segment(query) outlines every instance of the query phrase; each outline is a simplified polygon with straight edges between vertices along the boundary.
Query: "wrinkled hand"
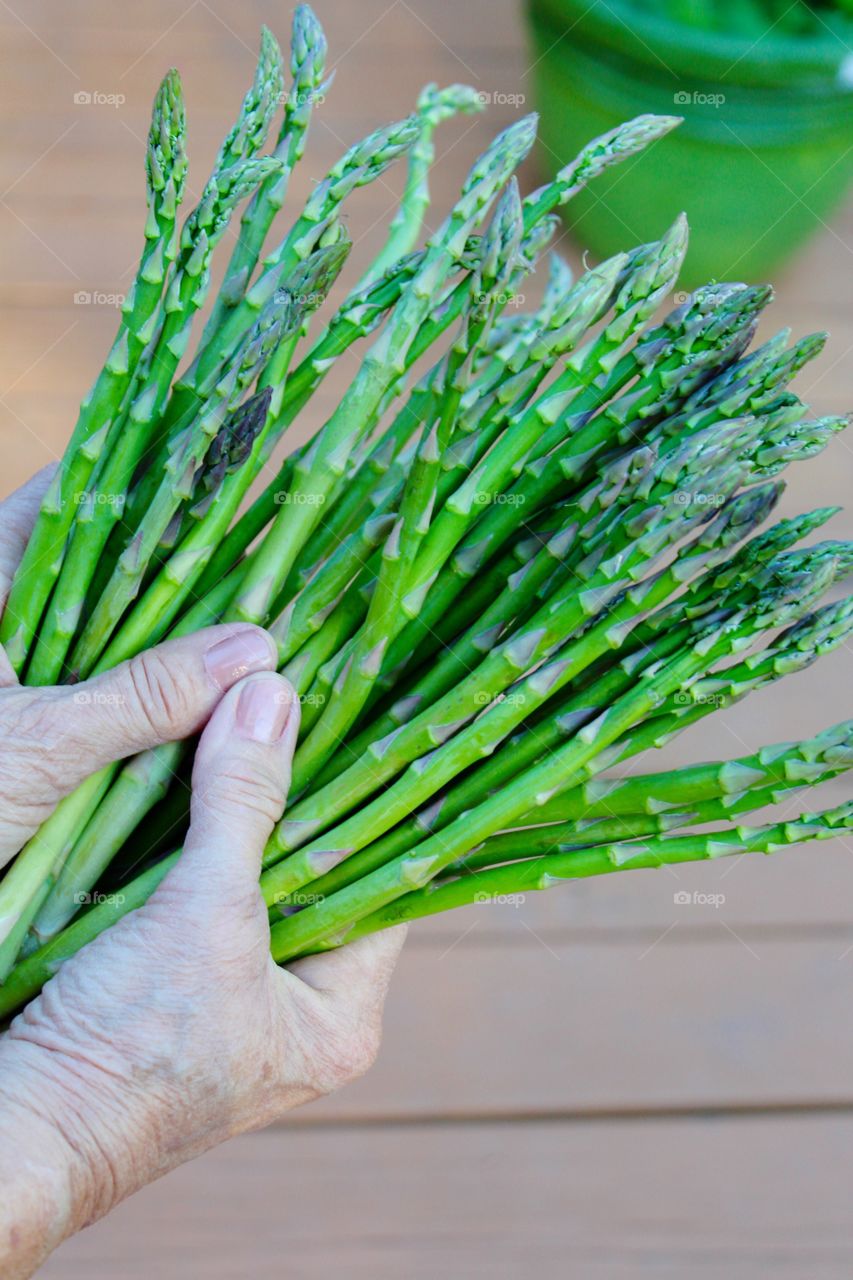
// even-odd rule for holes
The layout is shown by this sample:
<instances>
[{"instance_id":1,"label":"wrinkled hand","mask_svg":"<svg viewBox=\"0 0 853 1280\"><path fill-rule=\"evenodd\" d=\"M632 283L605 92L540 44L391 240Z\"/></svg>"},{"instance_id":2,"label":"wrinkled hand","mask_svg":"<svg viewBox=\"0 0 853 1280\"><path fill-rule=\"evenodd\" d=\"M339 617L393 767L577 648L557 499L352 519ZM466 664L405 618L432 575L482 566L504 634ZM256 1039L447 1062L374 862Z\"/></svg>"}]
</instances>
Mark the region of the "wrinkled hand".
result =
<instances>
[{"instance_id":1,"label":"wrinkled hand","mask_svg":"<svg viewBox=\"0 0 853 1280\"><path fill-rule=\"evenodd\" d=\"M0 1040L0 1184L17 1186L17 1194L0 1204L0 1274L25 1278L62 1239L150 1180L234 1134L267 1124L291 1108L354 1079L370 1065L378 1047L382 1006L404 932L399 928L281 970L270 960L267 915L258 887L261 852L286 799L300 710L289 684L274 672L273 642L258 628L223 625L162 646L91 681L71 688L29 690L17 687L6 668L0 691L0 786L3 796L0 859L10 857L65 793L109 760L203 729L193 772L191 828L180 860L144 907L129 915L71 959ZM42 486L37 483L0 506L0 603L27 535Z\"/></svg>"}]
</instances>

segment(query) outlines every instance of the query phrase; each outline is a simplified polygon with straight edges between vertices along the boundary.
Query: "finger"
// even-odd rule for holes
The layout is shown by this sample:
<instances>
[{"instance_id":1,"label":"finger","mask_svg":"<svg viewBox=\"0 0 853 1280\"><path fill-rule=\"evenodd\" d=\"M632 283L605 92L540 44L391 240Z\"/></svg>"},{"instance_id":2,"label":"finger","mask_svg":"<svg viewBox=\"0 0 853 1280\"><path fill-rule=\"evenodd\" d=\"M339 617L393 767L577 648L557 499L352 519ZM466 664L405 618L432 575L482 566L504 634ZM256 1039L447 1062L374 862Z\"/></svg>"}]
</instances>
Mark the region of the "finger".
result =
<instances>
[{"instance_id":1,"label":"finger","mask_svg":"<svg viewBox=\"0 0 853 1280\"><path fill-rule=\"evenodd\" d=\"M213 889L223 902L232 902L244 893L258 899L258 880L264 847L285 806L299 722L299 704L291 686L282 676L270 673L246 678L220 702L201 738L194 763L192 786L191 823L181 860L170 878L186 879L197 889L202 886Z\"/></svg>"},{"instance_id":2,"label":"finger","mask_svg":"<svg viewBox=\"0 0 853 1280\"><path fill-rule=\"evenodd\" d=\"M56 469L56 464L50 464L35 475L23 486L0 503L0 616L2 616L15 573L34 525L42 500ZM15 686L18 682L16 674L4 652L0 646L0 688Z\"/></svg>"},{"instance_id":3,"label":"finger","mask_svg":"<svg viewBox=\"0 0 853 1280\"><path fill-rule=\"evenodd\" d=\"M407 935L407 926L403 924L367 936L335 950L307 957L292 964L284 972L335 1000L354 1001L381 1011L401 951Z\"/></svg>"},{"instance_id":4,"label":"finger","mask_svg":"<svg viewBox=\"0 0 853 1280\"><path fill-rule=\"evenodd\" d=\"M209 628L162 644L89 681L76 685L41 691L35 696L36 728L46 754L51 751L65 775L70 775L66 790L106 764L166 742L184 739L202 728L224 693L249 673L273 669L276 663L275 644L265 631L243 623Z\"/></svg>"},{"instance_id":5,"label":"finger","mask_svg":"<svg viewBox=\"0 0 853 1280\"><path fill-rule=\"evenodd\" d=\"M298 996L310 994L309 1044L313 1038L316 1063L327 1061L332 1070L315 1081L321 1092L328 1092L358 1077L372 1065L380 1046L383 1014L391 979L407 932L407 925L398 925L385 931L370 935L334 951L300 960L289 968L275 971L281 1006L286 1012L306 1004ZM305 985L314 989L306 994Z\"/></svg>"},{"instance_id":6,"label":"finger","mask_svg":"<svg viewBox=\"0 0 853 1280\"><path fill-rule=\"evenodd\" d=\"M0 609L4 603L8 589L33 528L41 503L56 469L56 464L50 464L37 473L24 485L0 503Z\"/></svg>"}]
</instances>

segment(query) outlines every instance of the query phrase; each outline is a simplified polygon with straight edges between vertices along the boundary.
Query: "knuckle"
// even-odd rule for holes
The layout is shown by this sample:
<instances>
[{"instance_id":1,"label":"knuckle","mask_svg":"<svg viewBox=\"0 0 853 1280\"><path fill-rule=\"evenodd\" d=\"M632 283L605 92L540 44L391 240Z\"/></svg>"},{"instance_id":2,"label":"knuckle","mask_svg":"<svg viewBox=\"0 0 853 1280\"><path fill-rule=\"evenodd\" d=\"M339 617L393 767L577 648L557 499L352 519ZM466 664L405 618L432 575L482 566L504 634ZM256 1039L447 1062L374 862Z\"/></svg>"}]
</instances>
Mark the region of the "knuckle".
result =
<instances>
[{"instance_id":1,"label":"knuckle","mask_svg":"<svg viewBox=\"0 0 853 1280\"><path fill-rule=\"evenodd\" d=\"M71 748L74 727L67 710L62 711L56 702L43 694L21 690L10 694L4 701L4 713L0 733L6 745L3 762L4 770L21 781L26 780L27 798L37 808L48 799L73 786L78 776L79 753Z\"/></svg>"},{"instance_id":2,"label":"knuckle","mask_svg":"<svg viewBox=\"0 0 853 1280\"><path fill-rule=\"evenodd\" d=\"M238 810L243 814L254 814L270 826L280 818L284 808L284 790L281 779L269 769L257 766L252 768L236 764L207 783L194 785L194 802L215 817L220 817Z\"/></svg>"},{"instance_id":3,"label":"knuckle","mask_svg":"<svg viewBox=\"0 0 853 1280\"><path fill-rule=\"evenodd\" d=\"M137 656L129 662L126 673L126 709L132 717L139 719L157 737L167 736L175 724L183 721L189 712L189 689L183 685L155 650Z\"/></svg>"}]
</instances>

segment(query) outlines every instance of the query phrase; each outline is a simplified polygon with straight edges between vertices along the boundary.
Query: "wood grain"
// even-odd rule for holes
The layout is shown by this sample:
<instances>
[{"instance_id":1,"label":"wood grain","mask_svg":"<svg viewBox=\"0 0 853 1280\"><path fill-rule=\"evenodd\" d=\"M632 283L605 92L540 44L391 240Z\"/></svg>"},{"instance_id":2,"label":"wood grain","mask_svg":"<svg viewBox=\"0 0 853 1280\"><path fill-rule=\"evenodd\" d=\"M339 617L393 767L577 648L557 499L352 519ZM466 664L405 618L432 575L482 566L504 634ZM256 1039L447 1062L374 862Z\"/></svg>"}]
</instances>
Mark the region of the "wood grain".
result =
<instances>
[{"instance_id":1,"label":"wood grain","mask_svg":"<svg viewBox=\"0 0 853 1280\"><path fill-rule=\"evenodd\" d=\"M679 1280L768 1280L848 1280L853 1263L849 1191L853 1169L853 1119L848 1116L739 1119L710 1118L592 1124L550 1123L388 1128L384 1130L276 1131L240 1140L160 1182L70 1243L42 1271L45 1280L89 1280L95 1275L124 1280L180 1280L203 1272L206 1280L241 1280L248 1276L282 1275L291 1280L320 1280L335 1274L358 1280L431 1280L438 1275L468 1280Z\"/></svg>"},{"instance_id":2,"label":"wood grain","mask_svg":"<svg viewBox=\"0 0 853 1280\"><path fill-rule=\"evenodd\" d=\"M853 1103L853 1035L848 1014L853 973L853 930L801 936L732 928L722 919L694 933L675 922L661 929L577 940L571 930L538 933L521 916L517 924L479 934L476 923L461 924L455 938L417 939L405 951L389 1000L384 1048L376 1067L353 1087L300 1113L305 1124L328 1117L350 1118L610 1110L739 1105Z\"/></svg>"}]
</instances>

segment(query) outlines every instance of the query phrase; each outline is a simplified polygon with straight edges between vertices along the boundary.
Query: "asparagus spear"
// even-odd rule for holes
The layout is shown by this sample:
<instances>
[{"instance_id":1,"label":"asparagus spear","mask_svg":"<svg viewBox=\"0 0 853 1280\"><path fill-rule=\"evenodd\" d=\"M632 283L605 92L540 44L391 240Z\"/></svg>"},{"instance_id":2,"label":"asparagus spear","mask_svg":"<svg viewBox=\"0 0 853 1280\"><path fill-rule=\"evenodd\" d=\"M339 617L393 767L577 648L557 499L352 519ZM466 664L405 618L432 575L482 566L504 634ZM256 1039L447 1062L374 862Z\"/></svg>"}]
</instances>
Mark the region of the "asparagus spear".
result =
<instances>
[{"instance_id":1,"label":"asparagus spear","mask_svg":"<svg viewBox=\"0 0 853 1280\"><path fill-rule=\"evenodd\" d=\"M415 113L418 131L409 152L407 181L400 205L390 224L385 244L362 279L362 285L372 282L401 257L411 252L417 242L424 216L429 205L428 175L434 159L433 135L439 124L457 114L469 114L483 109L480 95L470 86L455 84L441 90L434 84L429 84L420 92Z\"/></svg>"},{"instance_id":2,"label":"asparagus spear","mask_svg":"<svg viewBox=\"0 0 853 1280\"><path fill-rule=\"evenodd\" d=\"M365 619L332 700L323 713L316 728L301 745L299 762L294 763L295 776L325 760L357 717L378 674L386 646L403 624L398 603L408 590L410 573L419 549L429 529L437 492L441 457L449 443L463 393L471 375L471 356L492 318L492 298L505 288L512 271L521 236L521 204L516 183L512 179L499 203L491 227L484 238L484 257L475 282L477 303L467 317L445 376L441 408L437 421L422 443L403 489L399 517L384 546L382 565Z\"/></svg>"},{"instance_id":3,"label":"asparagus spear","mask_svg":"<svg viewBox=\"0 0 853 1280\"><path fill-rule=\"evenodd\" d=\"M291 349L293 337L300 329L307 314L320 303L344 262L349 244L314 254L300 274L300 282L292 292L285 290L275 305L282 314L265 313L244 359L243 381L249 381L257 369L259 386L263 389L253 404L252 420L254 427L246 449L215 483L213 500L200 505L194 502L188 513L193 525L147 590L139 604L110 643L101 660L101 668L114 665L162 637L193 590L239 506L273 442L278 420L275 388L268 385L267 371L282 348ZM141 529L152 523L151 508ZM311 279L311 289L304 289L304 279Z\"/></svg>"},{"instance_id":4,"label":"asparagus spear","mask_svg":"<svg viewBox=\"0 0 853 1280\"><path fill-rule=\"evenodd\" d=\"M805 813L797 819L755 827L741 826L708 834L695 834L613 843L532 859L519 865L513 863L437 883L406 893L345 929L310 943L310 950L325 950L389 926L460 906L486 902L507 895L551 888L563 881L620 871L643 869L756 852L766 854L810 840L830 838L853 827L853 803L819 813Z\"/></svg>"},{"instance_id":5,"label":"asparagus spear","mask_svg":"<svg viewBox=\"0 0 853 1280\"><path fill-rule=\"evenodd\" d=\"M273 155L282 162L280 172L269 176L259 188L242 215L239 234L205 330L205 338L212 336L219 328L227 311L236 306L245 293L260 256L264 242L277 213L283 206L291 173L303 153L315 100L323 95L327 44L321 25L309 5L300 3L293 12L290 64L292 83L284 102L284 117Z\"/></svg>"},{"instance_id":6,"label":"asparagus spear","mask_svg":"<svg viewBox=\"0 0 853 1280\"><path fill-rule=\"evenodd\" d=\"M169 406L168 421L175 422L194 403L198 388L233 350L245 330L255 322L260 310L276 292L285 278L316 249L328 227L336 222L340 203L355 189L375 180L409 148L417 133L416 123L410 118L376 131L349 149L314 191L303 212L286 238L264 259L260 276L225 314L217 328L209 335L186 372L178 381ZM276 161L276 171L280 170L280 162Z\"/></svg>"},{"instance_id":7,"label":"asparagus spear","mask_svg":"<svg viewBox=\"0 0 853 1280\"><path fill-rule=\"evenodd\" d=\"M656 671L642 675L635 686L545 761L516 777L499 795L493 796L419 845L327 899L273 926L271 933L272 953L279 963L307 951L327 937L344 937L353 923L382 908L411 889L424 886L479 841L507 827L528 808L531 795L539 805L583 778L588 765L632 726L655 709L660 699L676 691L718 660L753 640L762 630L779 625L803 611L799 592L805 589L808 597L825 587L826 576L807 585L796 573L787 580L782 574L753 607L727 620L719 630L710 626L691 649L676 656Z\"/></svg>"},{"instance_id":8,"label":"asparagus spear","mask_svg":"<svg viewBox=\"0 0 853 1280\"><path fill-rule=\"evenodd\" d=\"M274 115L281 99L283 86L281 52L277 41L267 26L262 26L259 56L253 82L243 100L237 119L220 146L214 165L214 173L223 173L235 164L254 156L264 144Z\"/></svg>"},{"instance_id":9,"label":"asparagus spear","mask_svg":"<svg viewBox=\"0 0 853 1280\"><path fill-rule=\"evenodd\" d=\"M81 405L79 416L56 477L46 495L35 528L20 562L0 625L0 642L17 674L21 675L48 596L58 575L65 542L110 427L120 414L122 401L136 371L141 354L150 339L168 269L175 256L175 223L184 188L186 169L184 103L178 72L170 71L155 97L146 156L148 215L145 231L145 246L135 280L124 303L119 331L105 366Z\"/></svg>"},{"instance_id":10,"label":"asparagus spear","mask_svg":"<svg viewBox=\"0 0 853 1280\"><path fill-rule=\"evenodd\" d=\"M250 568L235 601L235 618L251 621L264 617L286 578L296 556L318 519L318 509L345 468L353 446L367 427L390 386L403 372L416 330L429 313L431 295L463 251L471 228L477 225L496 192L529 149L533 139L532 121L525 119L504 132L474 166L454 210L431 239L420 270L406 288L388 325L366 356L342 403L315 438L311 449L297 464L294 489L300 500L281 508L267 535L263 551Z\"/></svg>"},{"instance_id":11,"label":"asparagus spear","mask_svg":"<svg viewBox=\"0 0 853 1280\"><path fill-rule=\"evenodd\" d=\"M197 419L174 440L160 483L144 519L119 559L108 583L91 613L71 655L71 666L77 675L86 676L92 671L126 608L136 596L160 539L183 502L191 497L198 471L215 436L223 430L229 433L240 428L228 420L228 413L240 412L240 399L283 334L299 325L299 309L284 304L277 324L259 326L222 379ZM260 413L255 405L244 418L251 428L247 437L249 448L265 425L270 399L266 395Z\"/></svg>"},{"instance_id":12,"label":"asparagus spear","mask_svg":"<svg viewBox=\"0 0 853 1280\"><path fill-rule=\"evenodd\" d=\"M644 150L681 123L681 117L644 114L620 125L595 139L584 148L575 159L563 168L552 181L527 196L525 200L525 226L531 225L567 202L591 181L608 167Z\"/></svg>"},{"instance_id":13,"label":"asparagus spear","mask_svg":"<svg viewBox=\"0 0 853 1280\"><path fill-rule=\"evenodd\" d=\"M278 163L268 159L255 159L233 167L210 179L200 202L184 226L181 249L164 303L165 319L149 359L151 375L137 390L128 410L126 430L107 438L107 453L89 508L90 519L76 523L72 540L73 555L66 558L56 586L55 597L40 636L27 677L30 684L55 684L82 612L86 591L111 529L122 516L132 475L151 442L176 368L187 345L193 315L203 303L208 283L210 258L229 221L233 209Z\"/></svg>"},{"instance_id":14,"label":"asparagus spear","mask_svg":"<svg viewBox=\"0 0 853 1280\"><path fill-rule=\"evenodd\" d=\"M611 701L629 689L639 670L650 670L696 639L696 628L670 629L635 656L627 655L593 686L545 708L545 719L534 717L489 758L403 823L310 881L310 892L320 898L337 891L411 848L427 835L439 830L503 788L514 777L547 756L601 714ZM853 628L853 599L824 607L791 628L759 654L726 669L725 675L701 678L691 687L694 700L662 701L657 714L629 732L590 767L590 777L646 751L663 746L690 725L776 680L807 668L821 655L844 643ZM517 824L525 828L539 821L541 815L558 812L563 799L559 796L521 815ZM273 892L271 898L288 909L289 895ZM562 793L568 806L581 787Z\"/></svg>"},{"instance_id":15,"label":"asparagus spear","mask_svg":"<svg viewBox=\"0 0 853 1280\"><path fill-rule=\"evenodd\" d=\"M296 776L301 797L268 846L262 892L280 914L290 913L287 893L309 883L319 906L275 925L278 956L327 945L403 894L410 879L452 889L457 871L470 881L497 859L526 868L532 852L566 844L600 849L617 835L633 841L788 796L798 780L758 770L738 792L697 797L733 775L709 769L658 782L656 795L624 782L623 813L612 814L603 799L577 816L580 794L609 766L661 744L717 707L804 665L843 639L853 620L853 601L825 607L752 656L737 656L767 629L796 617L853 564L853 551L832 541L788 555L793 540L827 513L784 523L728 553L762 519L781 492L770 482L790 461L813 455L846 423L810 418L786 385L821 344L821 334L790 346L786 333L751 354L745 351L770 291L726 284L700 291L657 325L646 326L671 285L686 241L679 222L661 245L641 246L573 285L558 259L540 309L502 318L500 309L554 233L553 210L605 166L661 135L675 122L645 116L591 143L554 181L519 206L511 184L485 237L478 236L490 205L530 142L530 122L522 122L480 160L450 216L423 250L351 296L301 364L290 371L298 333L246 333L305 265L343 241L339 201L398 146L410 150L410 178L380 266L412 237L422 216L433 117L456 104L425 95L416 118L350 152L250 283L271 213L304 140L303 117L288 106L273 165L244 219L248 248L240 248L183 387L167 401L188 324L207 287L209 230L214 196L224 204L261 145L275 105L276 45L265 36L255 84L222 150L200 209L189 217L164 308L153 308L143 349L116 405L116 413L77 465L90 468L87 504L100 493L122 501L122 519L139 551L133 592L146 589L120 626L126 583L100 603L117 558L124 554L116 519L99 525L97 537L85 531L87 506L69 548L28 674L38 677L52 663L50 630L77 629L74 607L93 614L83 665L108 664L174 628L177 634L210 621L243 616L276 625L283 665L308 703ZM54 939L11 979L13 990L68 953L108 917L92 912L56 937L74 906L68 895L102 873L192 749L172 743L122 767L112 765L68 798L0 883L0 971L7 972L33 919L26 949ZM301 448L230 536L223 539L272 442L296 417L332 361L387 320L350 389L350 394L315 440ZM308 11L297 13L294 74L322 83L322 34ZM410 371L459 320L449 346L385 426ZM94 546L110 523L94 565L83 556L80 591L68 590L73 545ZM175 857L127 884L127 906L141 902ZM136 840L123 851L110 874L128 876L143 846ZM826 759L798 762L805 783L835 772ZM261 393L244 418L227 418L254 380ZM660 809L660 795L691 792L689 807ZM180 789L168 801L169 821L184 823ZM342 737L343 766L323 764L332 743ZM557 357L572 353L544 393L544 381ZM578 300L601 294L583 323ZM587 326L604 319L602 328L580 342Z\"/></svg>"}]
</instances>

